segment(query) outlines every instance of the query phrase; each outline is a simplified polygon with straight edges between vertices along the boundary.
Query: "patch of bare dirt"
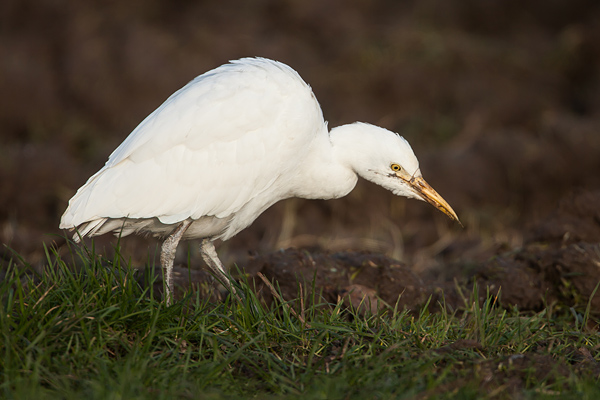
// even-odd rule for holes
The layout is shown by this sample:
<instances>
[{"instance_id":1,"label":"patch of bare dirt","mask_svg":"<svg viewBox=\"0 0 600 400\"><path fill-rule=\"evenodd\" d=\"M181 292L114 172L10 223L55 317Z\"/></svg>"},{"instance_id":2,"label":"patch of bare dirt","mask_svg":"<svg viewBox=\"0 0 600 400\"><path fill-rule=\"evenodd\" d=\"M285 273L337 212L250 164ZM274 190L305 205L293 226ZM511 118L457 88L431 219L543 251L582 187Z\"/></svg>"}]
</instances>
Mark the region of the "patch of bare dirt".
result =
<instances>
[{"instance_id":1,"label":"patch of bare dirt","mask_svg":"<svg viewBox=\"0 0 600 400\"><path fill-rule=\"evenodd\" d=\"M600 281L600 191L586 191L582 190L568 195L561 201L559 206L544 220L529 230L525 245L521 248L500 254L481 266L476 275L479 282L497 290L501 288L503 304L516 304L522 309L542 309L545 300L548 304L556 300L571 306L581 306L587 303ZM592 312L598 315L600 308L600 294L591 298Z\"/></svg>"},{"instance_id":2,"label":"patch of bare dirt","mask_svg":"<svg viewBox=\"0 0 600 400\"><path fill-rule=\"evenodd\" d=\"M426 301L423 282L403 263L378 254L350 252L331 253L321 252L310 252L293 249L289 249L264 256L257 256L249 262L245 271L260 272L276 283L286 299L290 300L298 297L298 282L304 283L305 288L311 288L313 284L317 291L322 291L323 298L332 303L337 303L338 298L349 296L349 300L355 307L363 301L373 304L378 298L393 306L398 301L401 305L410 308L414 307ZM259 293L269 300L270 294L259 281L257 287Z\"/></svg>"}]
</instances>

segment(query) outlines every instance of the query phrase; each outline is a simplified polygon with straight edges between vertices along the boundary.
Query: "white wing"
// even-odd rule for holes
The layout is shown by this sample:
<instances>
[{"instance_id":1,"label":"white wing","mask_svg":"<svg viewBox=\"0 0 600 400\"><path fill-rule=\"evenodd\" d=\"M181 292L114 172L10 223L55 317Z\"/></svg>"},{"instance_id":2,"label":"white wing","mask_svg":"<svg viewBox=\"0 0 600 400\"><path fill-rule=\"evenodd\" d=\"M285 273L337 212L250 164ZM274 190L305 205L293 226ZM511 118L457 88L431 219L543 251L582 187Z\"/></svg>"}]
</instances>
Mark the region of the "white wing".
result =
<instances>
[{"instance_id":1,"label":"white wing","mask_svg":"<svg viewBox=\"0 0 600 400\"><path fill-rule=\"evenodd\" d=\"M105 166L88 180L70 201L61 221L61 228L73 228L85 223L103 224L107 219L131 218L136 219L158 218L162 224L175 224L188 218L197 219L207 216L226 218L232 216L258 195L266 205L260 211L289 194L281 177L297 166L306 156L315 135L322 134L324 123L320 108L309 87L294 70L284 64L264 59L242 59L203 74L175 93L141 123L111 155Z\"/></svg>"}]
</instances>

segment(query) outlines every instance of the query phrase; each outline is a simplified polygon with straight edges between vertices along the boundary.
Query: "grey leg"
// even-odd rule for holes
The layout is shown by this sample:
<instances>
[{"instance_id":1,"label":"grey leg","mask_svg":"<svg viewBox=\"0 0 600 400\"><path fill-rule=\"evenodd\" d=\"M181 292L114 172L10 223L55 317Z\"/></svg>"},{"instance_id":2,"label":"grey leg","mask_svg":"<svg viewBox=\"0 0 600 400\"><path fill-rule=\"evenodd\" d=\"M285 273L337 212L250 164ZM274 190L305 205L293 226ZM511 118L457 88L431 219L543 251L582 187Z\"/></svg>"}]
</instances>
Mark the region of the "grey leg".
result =
<instances>
[{"instance_id":1,"label":"grey leg","mask_svg":"<svg viewBox=\"0 0 600 400\"><path fill-rule=\"evenodd\" d=\"M201 242L200 251L203 259L213 272L218 280L239 300L241 301L241 299L237 292L235 288L232 284L229 277L226 275L224 267L217 255L213 242L209 239L203 239Z\"/></svg>"},{"instance_id":2,"label":"grey leg","mask_svg":"<svg viewBox=\"0 0 600 400\"><path fill-rule=\"evenodd\" d=\"M176 250L179 242L192 221L182 221L173 232L163 243L161 251L161 263L163 270L164 279L166 281L164 293L164 301L168 306L172 303L174 292L172 275L173 271L173 267Z\"/></svg>"}]
</instances>

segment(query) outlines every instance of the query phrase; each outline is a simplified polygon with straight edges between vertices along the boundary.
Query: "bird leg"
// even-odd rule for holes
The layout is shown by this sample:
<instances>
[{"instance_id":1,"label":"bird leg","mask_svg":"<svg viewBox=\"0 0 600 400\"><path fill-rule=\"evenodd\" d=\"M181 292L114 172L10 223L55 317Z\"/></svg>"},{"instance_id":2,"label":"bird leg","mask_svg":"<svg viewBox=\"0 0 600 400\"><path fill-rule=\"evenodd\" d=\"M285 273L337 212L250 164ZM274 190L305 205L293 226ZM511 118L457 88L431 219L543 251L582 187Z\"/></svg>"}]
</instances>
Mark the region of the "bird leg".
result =
<instances>
[{"instance_id":1,"label":"bird leg","mask_svg":"<svg viewBox=\"0 0 600 400\"><path fill-rule=\"evenodd\" d=\"M166 281L164 293L165 293L164 300L168 306L172 303L174 294L173 279L173 267L177 245L192 222L191 220L186 220L181 222L172 233L163 243L161 251L161 262L164 278Z\"/></svg>"},{"instance_id":2,"label":"bird leg","mask_svg":"<svg viewBox=\"0 0 600 400\"><path fill-rule=\"evenodd\" d=\"M230 279L225 272L224 266L218 257L213 242L209 239L204 238L201 242L200 251L203 259L213 272L219 282L225 286L230 292L232 294L241 302L241 299L231 281L231 277Z\"/></svg>"}]
</instances>

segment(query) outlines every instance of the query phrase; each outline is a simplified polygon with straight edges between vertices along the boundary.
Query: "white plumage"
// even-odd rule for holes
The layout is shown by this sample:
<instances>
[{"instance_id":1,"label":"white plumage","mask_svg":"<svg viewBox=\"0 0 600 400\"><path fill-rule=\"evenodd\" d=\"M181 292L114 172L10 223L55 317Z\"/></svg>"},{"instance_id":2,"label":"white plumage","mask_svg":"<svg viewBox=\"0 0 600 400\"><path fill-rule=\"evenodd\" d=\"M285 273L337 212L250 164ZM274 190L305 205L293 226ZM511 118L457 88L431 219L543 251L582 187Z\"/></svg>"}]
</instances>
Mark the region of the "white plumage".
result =
<instances>
[{"instance_id":1,"label":"white plumage","mask_svg":"<svg viewBox=\"0 0 600 400\"><path fill-rule=\"evenodd\" d=\"M123 235L146 232L169 238L163 246L161 259L167 280L167 302L172 294L171 271L175 250L180 239L202 238L201 253L223 283L233 290L225 276L212 244L215 239L227 240L250 225L261 213L277 201L292 197L329 199L345 196L355 187L358 175L383 186L396 194L428 201L456 220L456 215L445 201L422 179L417 160L408 142L393 132L364 123L355 123L328 130L319 105L311 89L293 69L282 63L262 58L244 58L219 67L198 77L171 96L142 122L110 156L105 166L95 174L78 190L61 219L60 228L77 228L80 236L93 236L111 232Z\"/></svg>"}]
</instances>

